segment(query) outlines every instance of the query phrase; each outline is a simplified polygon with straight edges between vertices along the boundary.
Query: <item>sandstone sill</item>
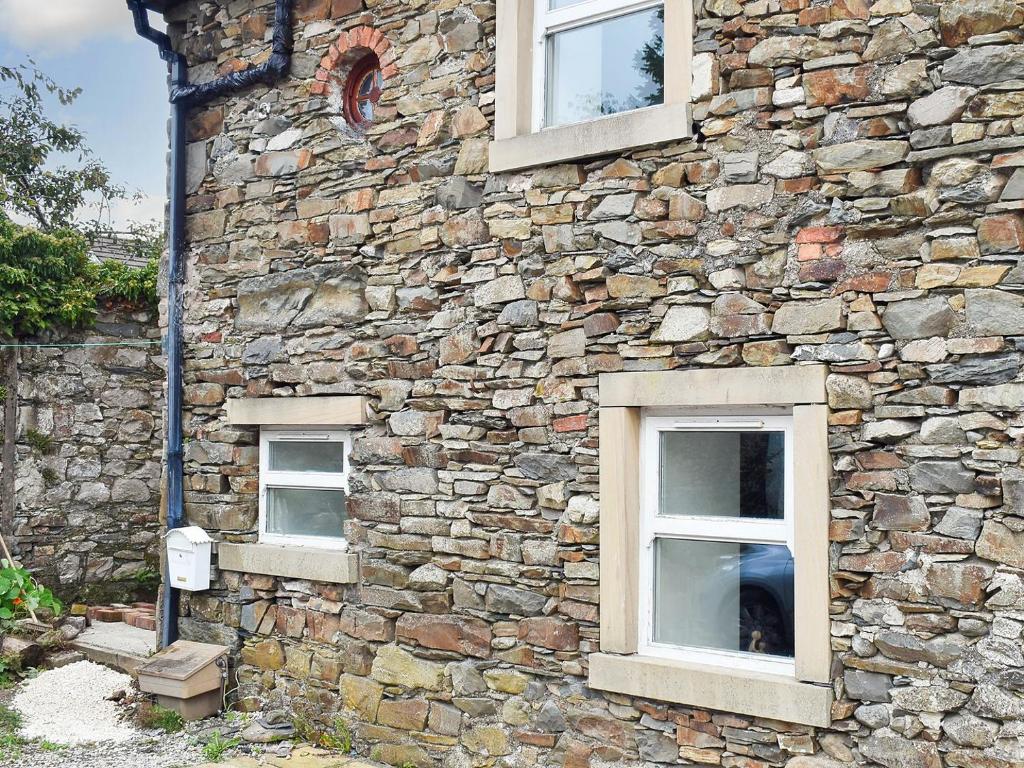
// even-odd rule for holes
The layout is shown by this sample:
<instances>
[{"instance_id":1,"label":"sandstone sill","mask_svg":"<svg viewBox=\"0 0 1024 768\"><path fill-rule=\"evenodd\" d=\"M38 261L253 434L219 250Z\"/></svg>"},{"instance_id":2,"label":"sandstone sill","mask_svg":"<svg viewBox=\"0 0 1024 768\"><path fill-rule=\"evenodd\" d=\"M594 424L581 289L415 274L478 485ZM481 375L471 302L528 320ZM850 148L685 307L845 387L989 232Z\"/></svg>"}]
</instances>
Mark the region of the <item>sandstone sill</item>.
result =
<instances>
[{"instance_id":1,"label":"sandstone sill","mask_svg":"<svg viewBox=\"0 0 1024 768\"><path fill-rule=\"evenodd\" d=\"M490 142L489 165L491 173L501 172L620 152L627 149L652 145L689 138L692 133L689 104L681 103L644 108L612 115L585 122L546 129L536 132Z\"/></svg>"},{"instance_id":2,"label":"sandstone sill","mask_svg":"<svg viewBox=\"0 0 1024 768\"><path fill-rule=\"evenodd\" d=\"M831 726L832 687L800 682L791 678L700 665L643 656L624 656L596 653L589 656L589 685L596 689L715 710L778 720L783 722L825 727Z\"/></svg>"},{"instance_id":3,"label":"sandstone sill","mask_svg":"<svg viewBox=\"0 0 1024 768\"><path fill-rule=\"evenodd\" d=\"M218 547L218 568L224 570L301 579L327 583L356 583L358 579L358 556L348 552L306 547L263 544L245 544L221 543Z\"/></svg>"}]
</instances>

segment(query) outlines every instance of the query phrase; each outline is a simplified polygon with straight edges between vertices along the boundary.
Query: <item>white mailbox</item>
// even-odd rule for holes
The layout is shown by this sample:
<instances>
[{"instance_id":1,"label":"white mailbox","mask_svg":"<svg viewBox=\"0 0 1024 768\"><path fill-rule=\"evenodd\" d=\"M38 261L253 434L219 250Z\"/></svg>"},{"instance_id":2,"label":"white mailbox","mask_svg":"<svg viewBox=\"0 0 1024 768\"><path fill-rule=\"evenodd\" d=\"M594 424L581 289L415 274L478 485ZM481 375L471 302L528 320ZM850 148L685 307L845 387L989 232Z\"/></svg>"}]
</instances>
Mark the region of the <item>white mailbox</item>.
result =
<instances>
[{"instance_id":1,"label":"white mailbox","mask_svg":"<svg viewBox=\"0 0 1024 768\"><path fill-rule=\"evenodd\" d=\"M212 540L203 528L196 526L190 526L170 530L166 535L166 541L170 586L177 589L195 592L209 590L210 580L211 556Z\"/></svg>"}]
</instances>

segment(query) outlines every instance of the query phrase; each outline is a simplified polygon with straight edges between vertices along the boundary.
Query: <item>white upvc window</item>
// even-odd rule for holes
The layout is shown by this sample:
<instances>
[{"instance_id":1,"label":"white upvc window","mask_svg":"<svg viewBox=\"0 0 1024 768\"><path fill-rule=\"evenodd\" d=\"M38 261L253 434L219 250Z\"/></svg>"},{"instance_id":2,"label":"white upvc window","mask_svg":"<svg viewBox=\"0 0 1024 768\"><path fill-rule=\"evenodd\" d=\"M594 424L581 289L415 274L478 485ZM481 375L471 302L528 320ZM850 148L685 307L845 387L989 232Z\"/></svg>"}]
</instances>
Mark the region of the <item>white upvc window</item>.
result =
<instances>
[{"instance_id":1,"label":"white upvc window","mask_svg":"<svg viewBox=\"0 0 1024 768\"><path fill-rule=\"evenodd\" d=\"M692 90L691 63L693 52L693 0L497 0L496 68L494 141L490 144L489 167L493 173L604 155L612 155L651 145L678 141L693 135L689 101Z\"/></svg>"},{"instance_id":2,"label":"white upvc window","mask_svg":"<svg viewBox=\"0 0 1024 768\"><path fill-rule=\"evenodd\" d=\"M259 512L259 537L261 543L297 545L338 549L345 547L344 526L347 515L349 456L351 445L350 435L346 431L305 427L301 429L262 429L260 435Z\"/></svg>"},{"instance_id":3,"label":"white upvc window","mask_svg":"<svg viewBox=\"0 0 1024 768\"><path fill-rule=\"evenodd\" d=\"M794 517L793 420L791 415L663 415L645 410L641 423L640 494L639 652L644 655L723 667L792 676L794 672Z\"/></svg>"},{"instance_id":4,"label":"white upvc window","mask_svg":"<svg viewBox=\"0 0 1024 768\"><path fill-rule=\"evenodd\" d=\"M661 105L665 102L664 17L664 0L536 0L535 19L533 130L581 122L612 114Z\"/></svg>"}]
</instances>

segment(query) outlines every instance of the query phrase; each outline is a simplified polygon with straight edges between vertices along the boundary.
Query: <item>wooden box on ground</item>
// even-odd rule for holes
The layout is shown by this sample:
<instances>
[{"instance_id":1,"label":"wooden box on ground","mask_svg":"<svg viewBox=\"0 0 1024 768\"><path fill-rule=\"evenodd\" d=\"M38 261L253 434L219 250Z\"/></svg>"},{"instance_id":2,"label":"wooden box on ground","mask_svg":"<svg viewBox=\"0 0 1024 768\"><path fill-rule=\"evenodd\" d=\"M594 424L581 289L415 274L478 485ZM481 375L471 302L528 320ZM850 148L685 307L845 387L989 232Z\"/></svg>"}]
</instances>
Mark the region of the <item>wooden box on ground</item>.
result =
<instances>
[{"instance_id":1,"label":"wooden box on ground","mask_svg":"<svg viewBox=\"0 0 1024 768\"><path fill-rule=\"evenodd\" d=\"M143 692L155 694L160 705L175 710L187 720L198 720L215 714L221 709L223 675L226 670L228 647L181 640L161 650L140 667L137 673L139 686Z\"/></svg>"}]
</instances>

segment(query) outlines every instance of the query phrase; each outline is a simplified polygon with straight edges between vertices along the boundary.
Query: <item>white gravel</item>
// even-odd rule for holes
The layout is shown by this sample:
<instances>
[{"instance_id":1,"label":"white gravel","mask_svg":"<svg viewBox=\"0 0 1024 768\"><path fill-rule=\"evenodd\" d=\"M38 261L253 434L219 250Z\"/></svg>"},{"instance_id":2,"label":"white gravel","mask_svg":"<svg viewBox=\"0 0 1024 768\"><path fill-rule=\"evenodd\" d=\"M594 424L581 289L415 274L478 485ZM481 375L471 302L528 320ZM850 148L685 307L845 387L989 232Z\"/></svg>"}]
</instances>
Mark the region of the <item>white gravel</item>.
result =
<instances>
[{"instance_id":1,"label":"white gravel","mask_svg":"<svg viewBox=\"0 0 1024 768\"><path fill-rule=\"evenodd\" d=\"M12 700L12 706L22 714L21 735L27 739L43 739L59 744L76 745L94 742L123 742L131 739L139 733L121 718L121 709L115 702L104 700L117 691L129 691L133 678L100 665L84 660L56 669L48 670L25 682Z\"/></svg>"}]
</instances>

